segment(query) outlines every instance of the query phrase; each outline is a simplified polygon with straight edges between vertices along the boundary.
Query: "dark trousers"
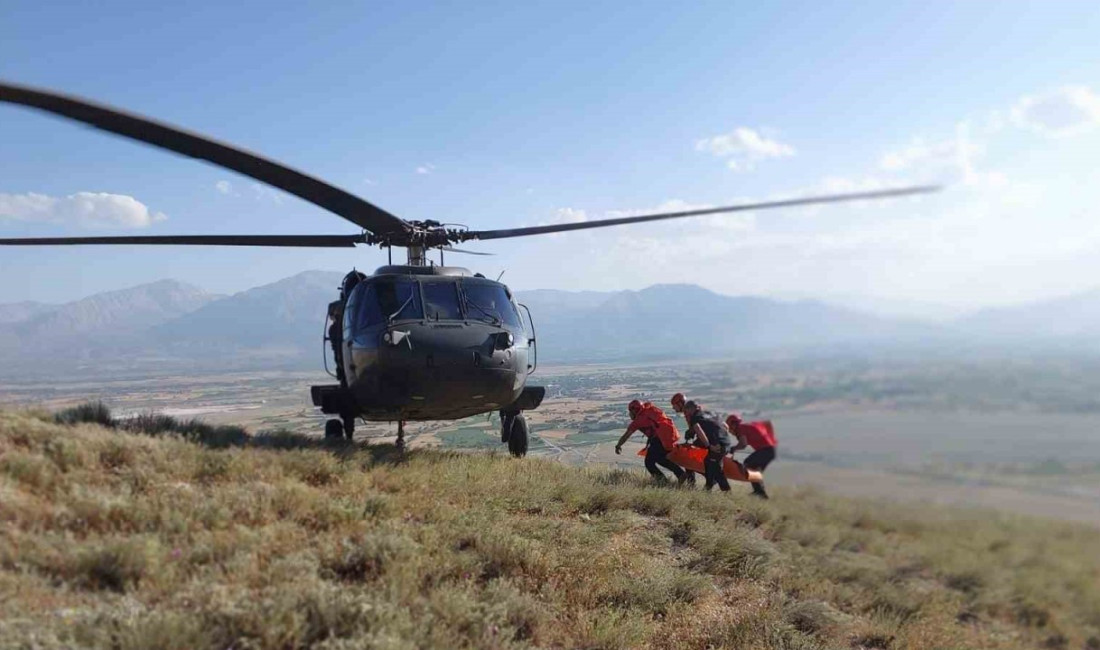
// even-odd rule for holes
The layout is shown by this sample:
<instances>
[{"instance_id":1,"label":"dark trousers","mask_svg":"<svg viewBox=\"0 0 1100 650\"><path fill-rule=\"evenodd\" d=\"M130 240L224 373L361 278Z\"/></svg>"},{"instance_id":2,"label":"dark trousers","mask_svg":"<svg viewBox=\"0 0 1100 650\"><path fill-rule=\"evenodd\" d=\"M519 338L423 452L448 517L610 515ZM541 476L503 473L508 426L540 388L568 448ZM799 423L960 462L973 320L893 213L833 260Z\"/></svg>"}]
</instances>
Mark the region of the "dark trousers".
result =
<instances>
[{"instance_id":1,"label":"dark trousers","mask_svg":"<svg viewBox=\"0 0 1100 650\"><path fill-rule=\"evenodd\" d=\"M678 479L683 476L684 470L667 458L667 452L659 440L651 439L648 445L645 461L646 470L655 478L663 480L667 480L663 473L658 468L658 466L668 469Z\"/></svg>"},{"instance_id":2,"label":"dark trousers","mask_svg":"<svg viewBox=\"0 0 1100 650\"><path fill-rule=\"evenodd\" d=\"M756 450L745 459L744 463L744 467L749 470L754 470L763 472L766 468L776 457L776 451L775 447L766 447ZM767 494L763 482L752 484L753 493L766 498Z\"/></svg>"},{"instance_id":3,"label":"dark trousers","mask_svg":"<svg viewBox=\"0 0 1100 650\"><path fill-rule=\"evenodd\" d=\"M712 489L716 482L722 492L731 490L728 480L725 476L723 470L723 459L729 451L728 446L718 445L714 445L708 452L704 460L704 466L706 482L705 487L708 491ZM717 447L718 451L713 450Z\"/></svg>"}]
</instances>

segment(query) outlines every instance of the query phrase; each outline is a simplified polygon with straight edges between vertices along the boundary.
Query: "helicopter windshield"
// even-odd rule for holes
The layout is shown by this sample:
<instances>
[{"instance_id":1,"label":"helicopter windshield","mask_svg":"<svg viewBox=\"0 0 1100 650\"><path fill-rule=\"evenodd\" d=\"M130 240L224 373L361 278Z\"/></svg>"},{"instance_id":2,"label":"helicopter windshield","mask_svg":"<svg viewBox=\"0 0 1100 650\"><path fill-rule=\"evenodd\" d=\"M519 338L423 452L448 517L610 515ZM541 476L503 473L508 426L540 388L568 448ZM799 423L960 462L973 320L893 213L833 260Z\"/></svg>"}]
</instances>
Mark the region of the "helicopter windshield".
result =
<instances>
[{"instance_id":1,"label":"helicopter windshield","mask_svg":"<svg viewBox=\"0 0 1100 650\"><path fill-rule=\"evenodd\" d=\"M426 281L421 284L427 318L433 320L459 320L463 319L458 296L457 283L452 281Z\"/></svg>"},{"instance_id":2,"label":"helicopter windshield","mask_svg":"<svg viewBox=\"0 0 1100 650\"><path fill-rule=\"evenodd\" d=\"M358 324L363 328L386 323L391 320L421 319L423 314L416 283L410 280L400 279L380 279L371 281L367 284L359 304Z\"/></svg>"},{"instance_id":3,"label":"helicopter windshield","mask_svg":"<svg viewBox=\"0 0 1100 650\"><path fill-rule=\"evenodd\" d=\"M518 314L503 286L489 283L463 282L463 289L468 307L468 319L489 322L502 322L511 328L519 330L523 327Z\"/></svg>"}]
</instances>

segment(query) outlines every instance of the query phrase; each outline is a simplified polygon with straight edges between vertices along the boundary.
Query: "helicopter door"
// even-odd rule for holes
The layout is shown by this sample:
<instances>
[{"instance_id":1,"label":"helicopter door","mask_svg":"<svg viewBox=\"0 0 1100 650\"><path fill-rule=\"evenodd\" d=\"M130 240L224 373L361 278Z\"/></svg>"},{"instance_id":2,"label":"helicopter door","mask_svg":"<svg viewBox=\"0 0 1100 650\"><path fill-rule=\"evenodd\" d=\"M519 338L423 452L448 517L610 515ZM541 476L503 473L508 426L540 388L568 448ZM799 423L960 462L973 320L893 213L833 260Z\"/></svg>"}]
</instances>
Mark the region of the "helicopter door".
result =
<instances>
[{"instance_id":1,"label":"helicopter door","mask_svg":"<svg viewBox=\"0 0 1100 650\"><path fill-rule=\"evenodd\" d=\"M528 344L531 350L532 359L528 366L528 374L533 374L537 368L537 345L535 328L532 315L529 309L526 305L522 303L518 306L523 308L527 315L527 319L530 325L531 336L528 340Z\"/></svg>"}]
</instances>

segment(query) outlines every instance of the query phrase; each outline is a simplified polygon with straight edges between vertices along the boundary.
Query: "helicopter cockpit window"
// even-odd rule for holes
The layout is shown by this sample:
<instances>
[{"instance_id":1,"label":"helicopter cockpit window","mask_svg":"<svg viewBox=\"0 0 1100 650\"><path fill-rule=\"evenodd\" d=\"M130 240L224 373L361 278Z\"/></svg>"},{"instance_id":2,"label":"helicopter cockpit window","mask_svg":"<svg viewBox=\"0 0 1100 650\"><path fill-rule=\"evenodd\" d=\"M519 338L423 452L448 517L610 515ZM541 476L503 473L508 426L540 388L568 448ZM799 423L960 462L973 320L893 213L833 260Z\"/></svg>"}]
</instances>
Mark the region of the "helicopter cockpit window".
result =
<instances>
[{"instance_id":1,"label":"helicopter cockpit window","mask_svg":"<svg viewBox=\"0 0 1100 650\"><path fill-rule=\"evenodd\" d=\"M386 323L390 320L400 320L421 319L423 312L416 283L410 280L381 279L369 282L361 298L358 322L362 328Z\"/></svg>"},{"instance_id":2,"label":"helicopter cockpit window","mask_svg":"<svg viewBox=\"0 0 1100 650\"><path fill-rule=\"evenodd\" d=\"M431 320L461 320L463 317L460 306L457 284L451 281L430 281L422 283L422 288L426 317Z\"/></svg>"},{"instance_id":3,"label":"helicopter cockpit window","mask_svg":"<svg viewBox=\"0 0 1100 650\"><path fill-rule=\"evenodd\" d=\"M463 286L466 302L467 319L498 324L503 324L513 329L522 330L523 326L513 304L509 298L503 286L494 284L469 282L464 282Z\"/></svg>"}]
</instances>

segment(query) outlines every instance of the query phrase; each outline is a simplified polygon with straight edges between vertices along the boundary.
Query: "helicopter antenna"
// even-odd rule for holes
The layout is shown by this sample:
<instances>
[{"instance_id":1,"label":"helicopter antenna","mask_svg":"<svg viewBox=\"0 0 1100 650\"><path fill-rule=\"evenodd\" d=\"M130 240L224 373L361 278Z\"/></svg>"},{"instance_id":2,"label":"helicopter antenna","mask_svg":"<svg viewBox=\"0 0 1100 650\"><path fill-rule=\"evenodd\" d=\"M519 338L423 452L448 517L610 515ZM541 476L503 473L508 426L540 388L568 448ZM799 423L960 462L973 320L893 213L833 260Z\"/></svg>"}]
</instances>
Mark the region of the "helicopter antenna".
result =
<instances>
[{"instance_id":1,"label":"helicopter antenna","mask_svg":"<svg viewBox=\"0 0 1100 650\"><path fill-rule=\"evenodd\" d=\"M503 269L496 279L497 282L499 282L501 278L504 274L507 271Z\"/></svg>"}]
</instances>

